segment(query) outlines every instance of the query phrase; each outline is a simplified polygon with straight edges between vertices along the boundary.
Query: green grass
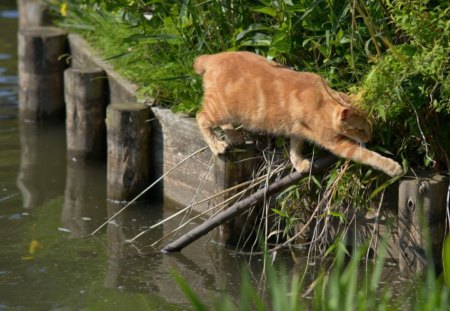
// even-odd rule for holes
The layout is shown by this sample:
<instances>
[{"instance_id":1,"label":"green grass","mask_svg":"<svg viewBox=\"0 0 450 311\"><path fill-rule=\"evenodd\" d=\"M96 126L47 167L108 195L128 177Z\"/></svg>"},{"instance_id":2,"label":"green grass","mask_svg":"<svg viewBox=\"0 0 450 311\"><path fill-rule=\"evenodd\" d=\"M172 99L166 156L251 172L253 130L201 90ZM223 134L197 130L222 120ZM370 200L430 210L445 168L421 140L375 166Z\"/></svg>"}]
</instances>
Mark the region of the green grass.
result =
<instances>
[{"instance_id":1,"label":"green grass","mask_svg":"<svg viewBox=\"0 0 450 311\"><path fill-rule=\"evenodd\" d=\"M299 310L337 310L341 311L348 310L449 310L449 293L447 285L441 279L437 279L431 269L423 279L412 277L408 285L404 282L402 292L394 295L394 285L382 282L382 273L384 266L383 256L379 257L375 263L365 264L363 260L365 252L363 248L355 252L349 260L342 246L337 248L335 255L335 260L329 269L321 272L311 284L302 283L302 278L299 272L288 273L285 269L279 269L268 263L265 281L259 282L257 286L251 283L248 273L243 273L241 285L241 294L238 305L234 304L231 298L224 293L217 297L213 297L214 303L212 307L207 307L207 303L195 293L180 273L173 273L180 288L189 300L194 310L219 310L223 311L240 310L256 310L260 311L271 310L290 311Z\"/></svg>"}]
</instances>

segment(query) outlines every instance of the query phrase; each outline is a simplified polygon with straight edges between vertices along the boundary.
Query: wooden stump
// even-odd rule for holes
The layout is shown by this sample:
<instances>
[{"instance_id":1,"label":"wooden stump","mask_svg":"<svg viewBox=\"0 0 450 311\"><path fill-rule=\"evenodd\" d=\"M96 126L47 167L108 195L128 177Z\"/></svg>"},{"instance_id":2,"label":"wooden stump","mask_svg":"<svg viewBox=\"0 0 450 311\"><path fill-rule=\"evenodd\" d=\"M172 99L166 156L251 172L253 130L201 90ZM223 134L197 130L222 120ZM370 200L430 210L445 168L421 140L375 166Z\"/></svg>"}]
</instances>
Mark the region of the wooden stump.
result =
<instances>
[{"instance_id":1,"label":"wooden stump","mask_svg":"<svg viewBox=\"0 0 450 311\"><path fill-rule=\"evenodd\" d=\"M64 96L63 73L66 66L65 60L62 58L66 52L66 32L60 29L52 27L30 27L19 30L18 38L19 78L19 101L20 117L25 120L33 122L52 119L63 119L64 113Z\"/></svg>"},{"instance_id":2,"label":"wooden stump","mask_svg":"<svg viewBox=\"0 0 450 311\"><path fill-rule=\"evenodd\" d=\"M34 27L38 26L51 25L52 21L49 6L45 1L41 0L18 0L19 18L19 28Z\"/></svg>"},{"instance_id":3,"label":"wooden stump","mask_svg":"<svg viewBox=\"0 0 450 311\"><path fill-rule=\"evenodd\" d=\"M431 260L435 266L439 268L441 261L441 253L445 232L446 206L446 198L448 186L448 178L441 175L436 175L429 177L423 177L401 180L399 188L398 222L399 242L400 255L399 256L399 265L401 271L411 271L417 273L425 271Z\"/></svg>"},{"instance_id":4,"label":"wooden stump","mask_svg":"<svg viewBox=\"0 0 450 311\"><path fill-rule=\"evenodd\" d=\"M82 69L68 68L64 74L64 78L66 110L67 155L69 159L78 160L100 160L105 158L105 125L104 121L107 101L106 98L107 82L105 73L102 69L95 67Z\"/></svg>"},{"instance_id":5,"label":"wooden stump","mask_svg":"<svg viewBox=\"0 0 450 311\"><path fill-rule=\"evenodd\" d=\"M235 148L230 148L225 154L215 157L214 168L216 185L218 189L223 190L228 189L250 179L254 170L256 165L255 156L255 145L252 143L239 146ZM259 208L244 214L230 220L219 227L218 234L214 237L220 243L231 246L244 247L243 243L248 242L250 235L255 233L254 225L256 224ZM240 190L230 192L215 199L216 204L221 202L232 196ZM232 201L229 205L234 204ZM249 243L253 243L252 239Z\"/></svg>"},{"instance_id":6,"label":"wooden stump","mask_svg":"<svg viewBox=\"0 0 450 311\"><path fill-rule=\"evenodd\" d=\"M114 201L130 201L149 185L149 141L150 127L148 122L149 114L149 110L146 106L139 104L115 104L108 106L106 123L107 129L107 198Z\"/></svg>"}]
</instances>

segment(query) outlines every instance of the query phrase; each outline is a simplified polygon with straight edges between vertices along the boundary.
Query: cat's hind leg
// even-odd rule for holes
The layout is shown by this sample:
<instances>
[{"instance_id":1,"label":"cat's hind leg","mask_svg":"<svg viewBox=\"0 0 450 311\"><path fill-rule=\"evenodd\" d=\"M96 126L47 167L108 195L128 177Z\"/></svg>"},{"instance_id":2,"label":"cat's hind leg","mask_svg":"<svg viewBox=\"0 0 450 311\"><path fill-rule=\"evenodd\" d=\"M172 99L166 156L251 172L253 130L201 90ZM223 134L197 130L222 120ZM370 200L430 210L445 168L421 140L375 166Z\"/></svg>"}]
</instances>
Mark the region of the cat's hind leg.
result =
<instances>
[{"instance_id":1,"label":"cat's hind leg","mask_svg":"<svg viewBox=\"0 0 450 311\"><path fill-rule=\"evenodd\" d=\"M232 124L225 124L220 126L222 130L223 130L226 137L226 140L232 145L240 145L244 143L246 141L245 140L242 134L237 131Z\"/></svg>"},{"instance_id":2,"label":"cat's hind leg","mask_svg":"<svg viewBox=\"0 0 450 311\"><path fill-rule=\"evenodd\" d=\"M197 112L196 118L200 131L213 154L217 156L217 155L222 154L227 150L228 144L224 141L218 139L213 130L216 125L208 118L208 114L204 111Z\"/></svg>"},{"instance_id":3,"label":"cat's hind leg","mask_svg":"<svg viewBox=\"0 0 450 311\"><path fill-rule=\"evenodd\" d=\"M299 172L306 172L310 170L310 166L311 164L309 160L304 158L303 154L302 153L302 147L304 143L304 139L300 137L296 136L292 136L290 139L290 159L295 169Z\"/></svg>"}]
</instances>

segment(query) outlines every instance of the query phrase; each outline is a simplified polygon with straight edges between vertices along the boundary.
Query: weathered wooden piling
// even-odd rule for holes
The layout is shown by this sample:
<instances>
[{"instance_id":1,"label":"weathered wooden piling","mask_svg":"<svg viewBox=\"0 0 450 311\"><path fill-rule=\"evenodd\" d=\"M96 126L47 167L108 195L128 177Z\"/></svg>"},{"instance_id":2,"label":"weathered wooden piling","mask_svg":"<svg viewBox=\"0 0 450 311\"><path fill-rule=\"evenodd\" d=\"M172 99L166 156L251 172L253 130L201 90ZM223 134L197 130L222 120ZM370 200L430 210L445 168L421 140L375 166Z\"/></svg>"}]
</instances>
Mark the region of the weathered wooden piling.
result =
<instances>
[{"instance_id":1,"label":"weathered wooden piling","mask_svg":"<svg viewBox=\"0 0 450 311\"><path fill-rule=\"evenodd\" d=\"M252 142L234 148L230 148L226 153L214 159L214 175L216 184L219 189L228 189L243 182L248 181L256 167L255 152L255 146ZM219 227L218 234L214 237L219 242L227 245L238 246L246 242L252 233L255 233L254 226L258 219L258 210L251 210L245 214L230 220ZM233 196L238 190L224 194L216 198L215 203L217 204Z\"/></svg>"},{"instance_id":2,"label":"weathered wooden piling","mask_svg":"<svg viewBox=\"0 0 450 311\"><path fill-rule=\"evenodd\" d=\"M64 95L63 72L66 67L66 63L63 56L66 52L66 32L58 28L52 27L31 27L20 29L18 34L19 80L19 106L21 119L33 122L52 119L63 119L64 113Z\"/></svg>"},{"instance_id":3,"label":"weathered wooden piling","mask_svg":"<svg viewBox=\"0 0 450 311\"><path fill-rule=\"evenodd\" d=\"M104 121L106 112L107 98L107 85L106 74L101 68L95 67L81 69L69 68L64 73L64 79L66 110L67 155L69 159L76 160L100 160L105 158L106 140L105 124Z\"/></svg>"},{"instance_id":4,"label":"weathered wooden piling","mask_svg":"<svg viewBox=\"0 0 450 311\"><path fill-rule=\"evenodd\" d=\"M150 127L148 122L149 116L149 110L146 106L139 104L114 104L107 107L107 116L106 120L107 132L107 199L115 201L130 201L149 185L149 168L150 164L149 153L149 147Z\"/></svg>"},{"instance_id":5,"label":"weathered wooden piling","mask_svg":"<svg viewBox=\"0 0 450 311\"><path fill-rule=\"evenodd\" d=\"M400 183L399 190L398 215L399 248L400 252L399 259L399 266L401 271L410 271L418 273L425 271L426 267L431 265L429 261L431 259L434 265L439 267L441 260L441 253L445 232L446 206L446 198L448 186L448 177L441 175L434 175L434 176L403 179Z\"/></svg>"},{"instance_id":6,"label":"weathered wooden piling","mask_svg":"<svg viewBox=\"0 0 450 311\"><path fill-rule=\"evenodd\" d=\"M135 84L126 79L115 70L113 65L99 56L98 52L93 49L80 35L72 33L68 35L71 57L71 66L75 68L85 68L94 66L102 68L106 73L108 77L109 94L110 102L114 104L127 102L138 103L153 103L154 99L146 97L145 99L137 96L138 85Z\"/></svg>"},{"instance_id":7,"label":"weathered wooden piling","mask_svg":"<svg viewBox=\"0 0 450 311\"><path fill-rule=\"evenodd\" d=\"M19 20L19 28L34 27L38 26L51 25L52 21L48 3L43 0L18 0Z\"/></svg>"}]
</instances>

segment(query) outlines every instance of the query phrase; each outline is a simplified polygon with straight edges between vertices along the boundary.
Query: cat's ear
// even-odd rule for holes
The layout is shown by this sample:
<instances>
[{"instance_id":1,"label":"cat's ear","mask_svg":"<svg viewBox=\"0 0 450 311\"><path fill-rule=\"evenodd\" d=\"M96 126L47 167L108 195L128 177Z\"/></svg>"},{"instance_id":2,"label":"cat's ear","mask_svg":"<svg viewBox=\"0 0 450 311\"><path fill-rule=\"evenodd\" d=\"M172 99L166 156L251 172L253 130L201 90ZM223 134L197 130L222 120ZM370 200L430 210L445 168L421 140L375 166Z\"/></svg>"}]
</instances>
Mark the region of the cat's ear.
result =
<instances>
[{"instance_id":1,"label":"cat's ear","mask_svg":"<svg viewBox=\"0 0 450 311\"><path fill-rule=\"evenodd\" d=\"M348 108L343 108L340 113L340 119L341 121L345 121L350 115L351 114L351 110Z\"/></svg>"}]
</instances>

